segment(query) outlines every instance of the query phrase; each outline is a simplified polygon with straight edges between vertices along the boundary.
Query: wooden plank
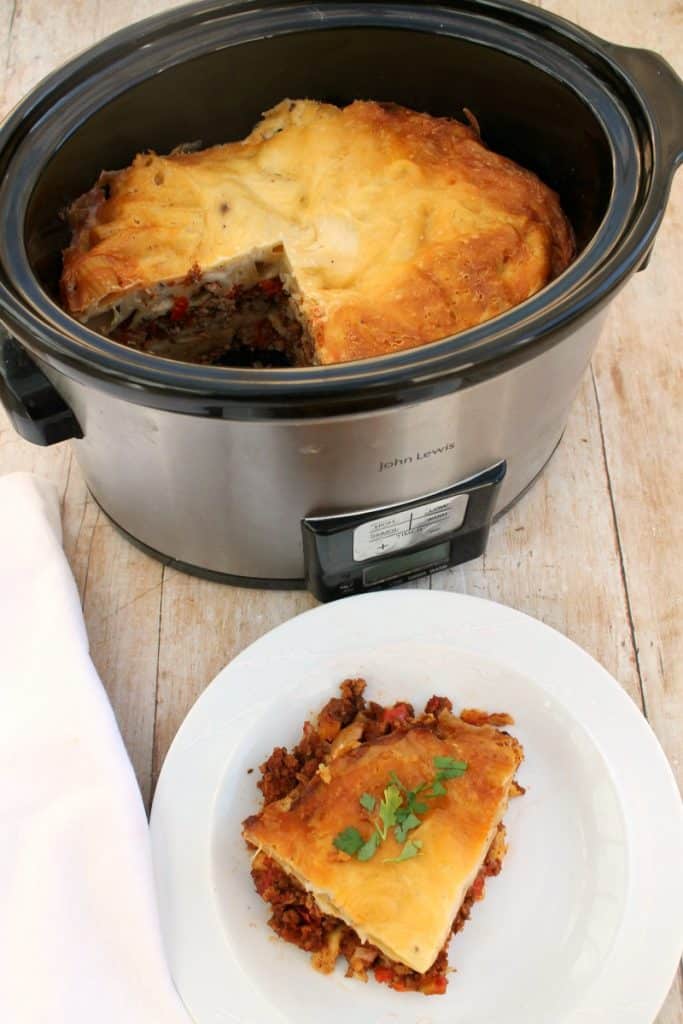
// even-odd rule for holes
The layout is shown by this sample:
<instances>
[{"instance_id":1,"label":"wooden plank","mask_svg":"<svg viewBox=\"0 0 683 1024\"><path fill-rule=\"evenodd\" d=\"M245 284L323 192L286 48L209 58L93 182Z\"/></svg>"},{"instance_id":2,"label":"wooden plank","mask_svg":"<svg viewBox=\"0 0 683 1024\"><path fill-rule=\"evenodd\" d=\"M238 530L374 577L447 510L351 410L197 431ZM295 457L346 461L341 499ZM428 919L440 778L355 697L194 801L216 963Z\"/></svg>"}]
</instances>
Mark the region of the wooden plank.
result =
<instances>
[{"instance_id":1,"label":"wooden plank","mask_svg":"<svg viewBox=\"0 0 683 1024\"><path fill-rule=\"evenodd\" d=\"M603 342L594 361L597 394L638 663L647 714L671 762L679 782L683 786L683 602L681 584L683 481L680 470L683 432L683 360L680 345L683 324L677 291L682 259L683 185L680 174L673 184L668 209L648 268L631 280L612 307ZM623 44L654 49L680 70L683 66L683 9L680 4L652 5L645 17L642 5L632 0L620 5L618 18L614 16L614 5L578 0L579 15L597 32Z\"/></svg>"},{"instance_id":2,"label":"wooden plank","mask_svg":"<svg viewBox=\"0 0 683 1024\"><path fill-rule=\"evenodd\" d=\"M644 709L664 749L681 786L683 782L683 610L681 580L683 541L683 479L680 471L683 431L683 370L680 347L681 316L677 293L682 254L683 184L680 174L673 184L668 210L648 269L634 278L614 302L593 364L598 415L602 435L639 686L644 698ZM619 4L589 0L547 0L542 5L572 19L614 43L651 49L663 55L680 72L683 65L683 7L679 4L643 5L636 0L625 0ZM683 1019L683 983L680 969L655 1024L679 1024Z\"/></svg>"},{"instance_id":3,"label":"wooden plank","mask_svg":"<svg viewBox=\"0 0 683 1024\"><path fill-rule=\"evenodd\" d=\"M48 5L42 0L3 0L0 13L4 34L0 36L0 119L45 75L100 39L127 25L177 5L160 0L144 0L134 3L129 0L118 0L114 3L96 3L91 0L69 0L58 5Z\"/></svg>"},{"instance_id":4,"label":"wooden plank","mask_svg":"<svg viewBox=\"0 0 683 1024\"><path fill-rule=\"evenodd\" d=\"M657 2L644 4L639 0L540 0L531 0L544 9L576 23L604 39L621 45L651 49L661 54L672 63L680 65L682 50L683 8L679 2Z\"/></svg>"},{"instance_id":5,"label":"wooden plank","mask_svg":"<svg viewBox=\"0 0 683 1024\"><path fill-rule=\"evenodd\" d=\"M90 641L91 656L111 700L126 747L130 756L147 806L151 796L151 759L154 725L159 636L159 625L163 571L161 564L140 552L121 536L101 512L97 509L88 541L83 580L84 613ZM85 512L94 507L91 498ZM75 567L83 571L82 562Z\"/></svg>"},{"instance_id":6,"label":"wooden plank","mask_svg":"<svg viewBox=\"0 0 683 1024\"><path fill-rule=\"evenodd\" d=\"M681 224L683 220L683 181L676 181L671 205L648 269L631 281L610 313L606 342L595 359L595 377L628 596L647 714L669 757L679 781L683 786L683 589L681 585L681 552L683 548L683 478L681 471L683 428L683 354L680 347L683 325L678 298L678 275L672 268L681 266Z\"/></svg>"},{"instance_id":7,"label":"wooden plank","mask_svg":"<svg viewBox=\"0 0 683 1024\"><path fill-rule=\"evenodd\" d=\"M602 454L595 399L590 377L585 377L562 442L542 477L505 517L493 525L485 557L434 576L434 588L462 591L508 604L543 621L581 645L609 670L640 706L640 693Z\"/></svg>"},{"instance_id":8,"label":"wooden plank","mask_svg":"<svg viewBox=\"0 0 683 1024\"><path fill-rule=\"evenodd\" d=\"M89 562L94 530L100 514L98 506L90 496L75 459L72 459L62 502L63 545L77 583L82 604L84 600L86 580L89 574Z\"/></svg>"},{"instance_id":9,"label":"wooden plank","mask_svg":"<svg viewBox=\"0 0 683 1024\"><path fill-rule=\"evenodd\" d=\"M678 970L663 1006L657 1015L654 1024L683 1024L683 968Z\"/></svg>"},{"instance_id":10,"label":"wooden plank","mask_svg":"<svg viewBox=\"0 0 683 1024\"><path fill-rule=\"evenodd\" d=\"M5 107L3 100L6 90L6 84L9 61L9 45L16 13L17 0L1 0L0 5L0 118Z\"/></svg>"},{"instance_id":11,"label":"wooden plank","mask_svg":"<svg viewBox=\"0 0 683 1024\"><path fill-rule=\"evenodd\" d=\"M680 1024L683 1020L683 968L677 972L670 990L660 1012L655 1020L654 1024Z\"/></svg>"},{"instance_id":12,"label":"wooden plank","mask_svg":"<svg viewBox=\"0 0 683 1024\"><path fill-rule=\"evenodd\" d=\"M680 346L683 324L678 293L683 238L683 181L680 175L673 182L668 209L648 268L635 276L614 302L594 364L596 387L604 443L639 672L648 715L683 785L683 592L680 584L683 543L683 478L680 471L683 431L683 357ZM572 0L572 16L595 32L622 44L652 49L660 53L680 70L683 66L683 7L679 4L651 5L646 14L637 0L620 3L617 17L614 3ZM566 9L566 2L558 0L544 7Z\"/></svg>"},{"instance_id":13,"label":"wooden plank","mask_svg":"<svg viewBox=\"0 0 683 1024\"><path fill-rule=\"evenodd\" d=\"M121 28L164 11L170 10L185 3L185 0L170 3L166 0L145 0L141 2L137 0L117 0L117 3L101 4L98 16L97 28L98 38L102 38Z\"/></svg>"},{"instance_id":14,"label":"wooden plank","mask_svg":"<svg viewBox=\"0 0 683 1024\"><path fill-rule=\"evenodd\" d=\"M153 775L155 781L168 748L184 717L201 692L220 670L245 647L274 627L315 605L315 599L306 592L282 592L228 587L166 569L163 595Z\"/></svg>"},{"instance_id":15,"label":"wooden plank","mask_svg":"<svg viewBox=\"0 0 683 1024\"><path fill-rule=\"evenodd\" d=\"M154 785L167 751L183 719L200 694L217 673L248 645L276 626L318 604L308 592L283 592L227 587L167 569L165 574L161 620L153 774ZM428 588L429 580L420 580L417 586Z\"/></svg>"},{"instance_id":16,"label":"wooden plank","mask_svg":"<svg viewBox=\"0 0 683 1024\"><path fill-rule=\"evenodd\" d=\"M57 7L38 0L16 0L11 6L11 31L8 44L8 58L5 70L4 88L0 96L0 117L10 110L38 81L70 57L94 42L95 6L86 0L62 3Z\"/></svg>"}]
</instances>

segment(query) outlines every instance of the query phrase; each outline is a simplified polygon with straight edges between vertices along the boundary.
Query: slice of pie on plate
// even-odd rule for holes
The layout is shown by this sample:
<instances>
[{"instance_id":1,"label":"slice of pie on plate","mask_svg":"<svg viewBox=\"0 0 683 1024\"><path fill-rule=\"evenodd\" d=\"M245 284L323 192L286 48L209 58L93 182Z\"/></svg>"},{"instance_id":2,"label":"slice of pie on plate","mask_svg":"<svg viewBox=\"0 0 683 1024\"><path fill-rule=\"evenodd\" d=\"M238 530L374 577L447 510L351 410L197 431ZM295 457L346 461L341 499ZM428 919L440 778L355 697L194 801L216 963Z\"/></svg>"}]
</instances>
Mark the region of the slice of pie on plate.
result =
<instances>
[{"instance_id":1,"label":"slice of pie on plate","mask_svg":"<svg viewBox=\"0 0 683 1024\"><path fill-rule=\"evenodd\" d=\"M473 724L456 717L443 705L436 714L406 715L393 720L390 733L363 741L357 729L364 716L362 710L347 729L356 727L352 749L339 744L321 763L315 775L244 822L243 836L258 852L255 863L256 888L273 904L276 930L301 946L315 950L315 941L305 944L305 924L314 922L316 908L326 924L322 931L327 949L349 951L349 929L355 933L355 943L375 949L375 975L397 987L426 988L419 984L400 985L400 978L427 974L443 952L454 926L463 924L473 900L481 897L485 875L498 873L505 847L502 819L510 797L518 790L514 777L524 755L518 740L490 724ZM403 808L410 793L420 821L406 835L396 831L395 818L382 818L389 785L401 795ZM338 838L344 834L370 840L369 859L360 859ZM460 766L461 773L446 772L446 779L434 786L440 765ZM282 906L290 911L291 932L300 924L300 934L288 934ZM337 956L320 957L317 962L330 968Z\"/></svg>"}]
</instances>

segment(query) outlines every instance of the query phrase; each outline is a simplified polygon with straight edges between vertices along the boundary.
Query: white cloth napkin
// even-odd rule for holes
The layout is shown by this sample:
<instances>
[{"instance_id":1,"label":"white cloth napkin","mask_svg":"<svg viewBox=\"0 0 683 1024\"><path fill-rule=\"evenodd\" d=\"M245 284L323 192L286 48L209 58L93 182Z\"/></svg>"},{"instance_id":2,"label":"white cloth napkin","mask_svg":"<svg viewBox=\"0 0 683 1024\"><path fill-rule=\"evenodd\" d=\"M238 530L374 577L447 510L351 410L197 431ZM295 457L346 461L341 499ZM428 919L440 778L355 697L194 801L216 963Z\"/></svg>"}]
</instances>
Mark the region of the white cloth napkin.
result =
<instances>
[{"instance_id":1,"label":"white cloth napkin","mask_svg":"<svg viewBox=\"0 0 683 1024\"><path fill-rule=\"evenodd\" d=\"M76 586L62 549L58 497L52 484L24 473L0 477L0 1023L5 1024L187 1024L190 1020L173 987L163 953L154 890L147 822L139 788L104 690L92 664Z\"/></svg>"}]
</instances>

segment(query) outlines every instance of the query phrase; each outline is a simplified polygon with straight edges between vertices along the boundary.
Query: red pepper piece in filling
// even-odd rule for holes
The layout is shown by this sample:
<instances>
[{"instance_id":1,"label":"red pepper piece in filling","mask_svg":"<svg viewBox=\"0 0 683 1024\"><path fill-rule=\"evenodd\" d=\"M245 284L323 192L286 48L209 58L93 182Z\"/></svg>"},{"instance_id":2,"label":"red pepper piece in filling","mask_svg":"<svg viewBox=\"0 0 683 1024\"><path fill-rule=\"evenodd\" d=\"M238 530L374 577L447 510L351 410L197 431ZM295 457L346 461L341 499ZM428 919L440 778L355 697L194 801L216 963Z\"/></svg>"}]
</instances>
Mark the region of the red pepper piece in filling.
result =
<instances>
[{"instance_id":1,"label":"red pepper piece in filling","mask_svg":"<svg viewBox=\"0 0 683 1024\"><path fill-rule=\"evenodd\" d=\"M398 703L393 707L385 709L382 716L382 720L387 723L391 723L397 721L406 721L410 716L410 709L406 703Z\"/></svg>"},{"instance_id":2,"label":"red pepper piece in filling","mask_svg":"<svg viewBox=\"0 0 683 1024\"><path fill-rule=\"evenodd\" d=\"M447 987L447 980L445 975L427 975L418 981L417 990L426 995L445 994ZM402 978L389 967L380 965L374 968L375 979L381 983L387 984L396 991L407 991L409 987ZM416 988L413 983L410 988Z\"/></svg>"},{"instance_id":3,"label":"red pepper piece in filling","mask_svg":"<svg viewBox=\"0 0 683 1024\"><path fill-rule=\"evenodd\" d=\"M389 968L380 966L374 970L376 980L381 983L387 984L393 989L397 991L406 991L406 986L400 977Z\"/></svg>"},{"instance_id":4,"label":"red pepper piece in filling","mask_svg":"<svg viewBox=\"0 0 683 1024\"><path fill-rule=\"evenodd\" d=\"M274 295L280 293L283 288L283 281L278 277L274 277L269 279L264 279L259 282L258 287L267 295Z\"/></svg>"},{"instance_id":5,"label":"red pepper piece in filling","mask_svg":"<svg viewBox=\"0 0 683 1024\"><path fill-rule=\"evenodd\" d=\"M444 994L447 989L447 978L443 975L437 975L431 979L420 989L424 994L431 995L437 995Z\"/></svg>"},{"instance_id":6,"label":"red pepper piece in filling","mask_svg":"<svg viewBox=\"0 0 683 1024\"><path fill-rule=\"evenodd\" d=\"M185 296L177 296L174 300L170 313L170 317L171 321L176 322L183 320L187 316L189 308L189 299Z\"/></svg>"}]
</instances>

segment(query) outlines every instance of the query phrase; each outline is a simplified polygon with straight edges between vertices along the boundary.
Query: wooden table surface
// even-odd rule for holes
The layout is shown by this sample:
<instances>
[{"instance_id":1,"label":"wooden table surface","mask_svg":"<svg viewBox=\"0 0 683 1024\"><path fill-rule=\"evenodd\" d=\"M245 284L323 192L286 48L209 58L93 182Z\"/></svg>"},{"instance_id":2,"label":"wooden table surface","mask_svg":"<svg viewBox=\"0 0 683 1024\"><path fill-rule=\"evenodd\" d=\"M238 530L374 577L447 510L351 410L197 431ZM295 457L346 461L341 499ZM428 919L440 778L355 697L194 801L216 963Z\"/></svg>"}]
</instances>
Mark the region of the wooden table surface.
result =
<instances>
[{"instance_id":1,"label":"wooden table surface","mask_svg":"<svg viewBox=\"0 0 683 1024\"><path fill-rule=\"evenodd\" d=\"M681 335L681 223L683 216L683 172L674 183L668 210L647 271L636 275L613 302L593 364L586 374L560 448L539 482L492 531L485 557L432 577L431 587L489 597L529 613L564 633L601 661L649 718L680 780L683 776L683 616L680 609L683 553L683 385ZM235 589L189 577L155 562L123 540L90 498L68 443L42 450L18 439L0 410L0 473L28 469L53 480L62 495L65 547L81 593L93 658L111 699L147 805L168 746L190 706L220 668L263 632L315 604L308 594ZM128 23L171 6L163 0L64 0L58 5L39 0L0 0L0 116L7 112L39 79L72 55ZM661 0L643 5L639 0L548 0L540 5L616 42L655 49L681 71L683 63L683 4ZM683 1024L683 986L680 971L656 1024Z\"/></svg>"}]
</instances>

